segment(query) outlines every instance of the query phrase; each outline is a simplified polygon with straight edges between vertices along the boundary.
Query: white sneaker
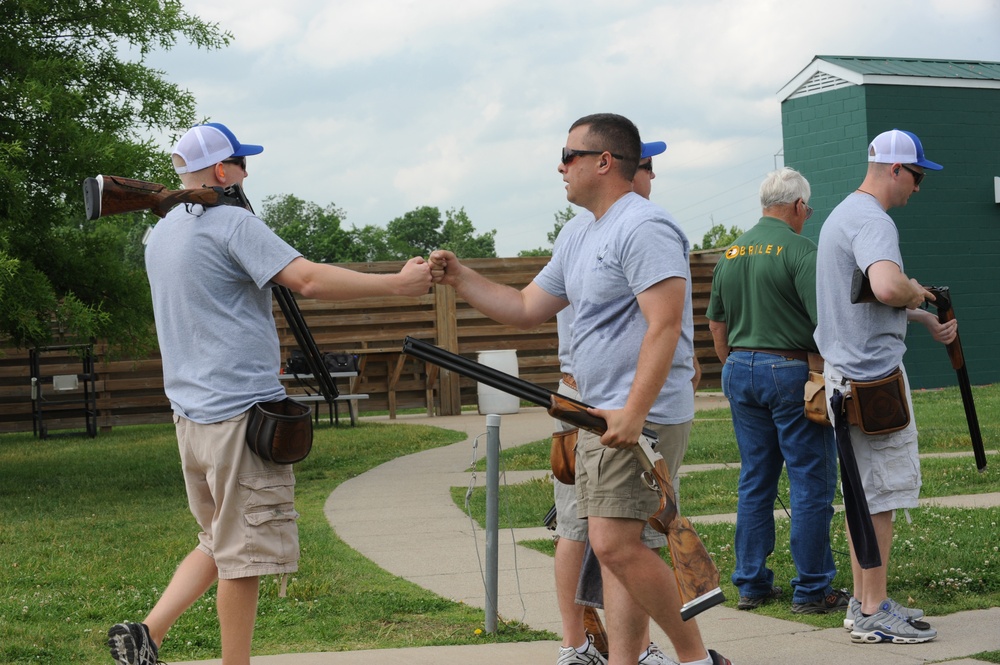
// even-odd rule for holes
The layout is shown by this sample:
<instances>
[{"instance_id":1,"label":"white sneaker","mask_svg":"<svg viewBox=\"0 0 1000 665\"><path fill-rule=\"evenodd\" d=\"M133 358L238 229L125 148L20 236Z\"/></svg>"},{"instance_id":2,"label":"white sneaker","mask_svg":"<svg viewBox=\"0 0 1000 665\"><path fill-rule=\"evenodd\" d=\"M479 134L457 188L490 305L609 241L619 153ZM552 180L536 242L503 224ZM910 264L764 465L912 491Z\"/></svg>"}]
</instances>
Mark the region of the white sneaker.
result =
<instances>
[{"instance_id":1,"label":"white sneaker","mask_svg":"<svg viewBox=\"0 0 1000 665\"><path fill-rule=\"evenodd\" d=\"M676 661L667 656L656 644L651 642L648 648L648 652L646 656L638 661L638 665L679 665Z\"/></svg>"},{"instance_id":2,"label":"white sneaker","mask_svg":"<svg viewBox=\"0 0 1000 665\"><path fill-rule=\"evenodd\" d=\"M556 665L607 665L607 661L593 645L593 638L588 635L588 648L584 653L580 653L573 647L560 647Z\"/></svg>"}]
</instances>

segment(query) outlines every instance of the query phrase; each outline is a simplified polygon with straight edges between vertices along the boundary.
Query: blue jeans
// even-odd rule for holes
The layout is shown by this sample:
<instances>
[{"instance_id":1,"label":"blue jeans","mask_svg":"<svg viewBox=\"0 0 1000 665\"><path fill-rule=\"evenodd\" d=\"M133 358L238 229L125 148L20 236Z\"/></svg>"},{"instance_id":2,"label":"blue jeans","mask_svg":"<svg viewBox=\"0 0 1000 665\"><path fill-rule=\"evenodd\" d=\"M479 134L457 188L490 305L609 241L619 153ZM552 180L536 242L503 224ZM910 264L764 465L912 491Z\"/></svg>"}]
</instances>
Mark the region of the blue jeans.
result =
<instances>
[{"instance_id":1,"label":"blue jeans","mask_svg":"<svg viewBox=\"0 0 1000 665\"><path fill-rule=\"evenodd\" d=\"M768 595L773 587L774 575L765 562L775 546L774 506L783 463L789 476L791 513L790 551L798 574L792 581L794 604L820 600L831 592L836 570L830 546L830 530L837 477L837 454L833 430L813 423L804 417L803 390L808 377L808 363L768 353L738 351L730 354L724 366L722 376L723 391L729 401L741 460L735 541L736 567L731 579L741 596L758 597Z\"/></svg>"}]
</instances>

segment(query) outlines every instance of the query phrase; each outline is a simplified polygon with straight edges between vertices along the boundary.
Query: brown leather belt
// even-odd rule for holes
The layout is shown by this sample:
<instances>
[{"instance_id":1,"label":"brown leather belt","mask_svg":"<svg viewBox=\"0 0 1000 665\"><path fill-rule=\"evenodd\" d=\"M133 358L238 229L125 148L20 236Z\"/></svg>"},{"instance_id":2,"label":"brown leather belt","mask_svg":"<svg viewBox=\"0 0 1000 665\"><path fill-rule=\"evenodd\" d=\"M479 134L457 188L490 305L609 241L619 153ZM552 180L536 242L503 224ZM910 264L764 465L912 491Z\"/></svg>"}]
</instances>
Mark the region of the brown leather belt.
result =
<instances>
[{"instance_id":1,"label":"brown leather belt","mask_svg":"<svg viewBox=\"0 0 1000 665\"><path fill-rule=\"evenodd\" d=\"M786 357L786 358L808 362L808 352L804 350L767 349L760 349L740 347L732 347L730 352L752 352L763 353Z\"/></svg>"},{"instance_id":2,"label":"brown leather belt","mask_svg":"<svg viewBox=\"0 0 1000 665\"><path fill-rule=\"evenodd\" d=\"M562 382L566 384L569 387L574 390L578 390L577 384L573 375L568 373L562 373Z\"/></svg>"}]
</instances>

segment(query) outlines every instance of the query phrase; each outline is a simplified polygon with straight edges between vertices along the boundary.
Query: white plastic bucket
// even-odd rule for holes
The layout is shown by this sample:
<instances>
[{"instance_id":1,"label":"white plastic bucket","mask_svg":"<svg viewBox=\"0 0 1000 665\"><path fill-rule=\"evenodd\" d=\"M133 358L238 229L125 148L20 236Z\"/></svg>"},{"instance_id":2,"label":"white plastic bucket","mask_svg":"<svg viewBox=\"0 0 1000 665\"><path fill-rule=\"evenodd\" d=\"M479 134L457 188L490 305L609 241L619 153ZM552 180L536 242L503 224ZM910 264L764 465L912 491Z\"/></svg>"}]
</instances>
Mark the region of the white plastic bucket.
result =
<instances>
[{"instance_id":1,"label":"white plastic bucket","mask_svg":"<svg viewBox=\"0 0 1000 665\"><path fill-rule=\"evenodd\" d=\"M513 414L519 411L519 397L510 394L478 382L478 411L480 415L495 414ZM518 378L518 364L515 350L480 351L477 358L479 363L511 375Z\"/></svg>"}]
</instances>

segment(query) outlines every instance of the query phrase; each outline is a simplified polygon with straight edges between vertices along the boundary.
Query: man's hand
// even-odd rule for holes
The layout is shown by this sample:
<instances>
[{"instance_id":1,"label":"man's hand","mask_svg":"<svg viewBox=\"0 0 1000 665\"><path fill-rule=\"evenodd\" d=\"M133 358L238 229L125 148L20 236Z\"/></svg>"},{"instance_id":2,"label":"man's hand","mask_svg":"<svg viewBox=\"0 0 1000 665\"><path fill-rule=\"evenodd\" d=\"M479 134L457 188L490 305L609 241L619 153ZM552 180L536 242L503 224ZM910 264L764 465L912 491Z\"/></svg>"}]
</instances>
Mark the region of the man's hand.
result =
<instances>
[{"instance_id":1,"label":"man's hand","mask_svg":"<svg viewBox=\"0 0 1000 665\"><path fill-rule=\"evenodd\" d=\"M435 250L430 254L429 259L432 279L433 283L455 286L455 279L457 272L461 269L461 265L456 256L453 252L446 250Z\"/></svg>"},{"instance_id":2,"label":"man's hand","mask_svg":"<svg viewBox=\"0 0 1000 665\"><path fill-rule=\"evenodd\" d=\"M409 259L397 275L399 279L397 286L398 295L417 297L427 294L432 285L431 266L420 256Z\"/></svg>"},{"instance_id":3,"label":"man's hand","mask_svg":"<svg viewBox=\"0 0 1000 665\"><path fill-rule=\"evenodd\" d=\"M924 325L930 333L933 339L938 342L947 345L955 341L958 333L957 326L958 328L957 319L952 319L944 323L940 323L937 317L928 311L920 309L907 311L909 321L916 321Z\"/></svg>"},{"instance_id":4,"label":"man's hand","mask_svg":"<svg viewBox=\"0 0 1000 665\"><path fill-rule=\"evenodd\" d=\"M644 420L632 417L624 410L608 410L589 407L588 412L592 415L603 418L607 424L607 430L601 437L601 443L610 448L626 449L637 444L641 435L644 424Z\"/></svg>"}]
</instances>

